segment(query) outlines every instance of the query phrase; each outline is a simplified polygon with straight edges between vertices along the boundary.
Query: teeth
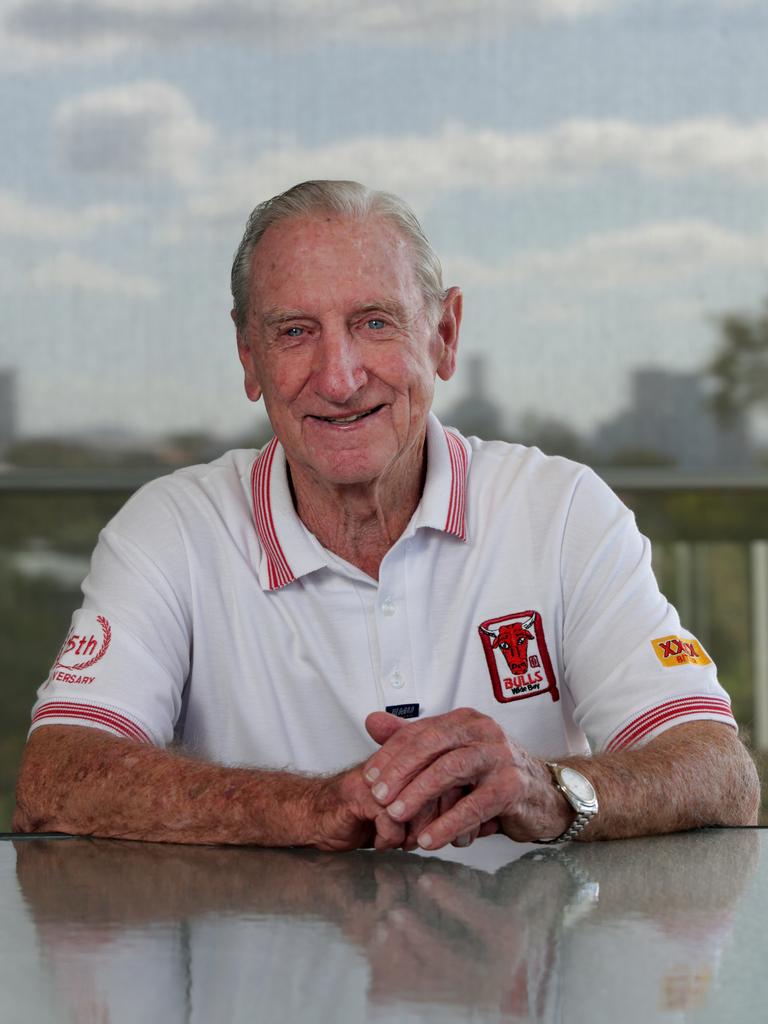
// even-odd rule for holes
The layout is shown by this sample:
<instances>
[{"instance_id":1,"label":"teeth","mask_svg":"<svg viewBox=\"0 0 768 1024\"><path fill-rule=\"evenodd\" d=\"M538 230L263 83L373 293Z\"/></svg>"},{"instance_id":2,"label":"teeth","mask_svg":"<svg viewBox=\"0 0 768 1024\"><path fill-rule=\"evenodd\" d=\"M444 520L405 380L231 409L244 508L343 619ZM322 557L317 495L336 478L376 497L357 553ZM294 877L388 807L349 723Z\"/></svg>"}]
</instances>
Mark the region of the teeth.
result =
<instances>
[{"instance_id":1,"label":"teeth","mask_svg":"<svg viewBox=\"0 0 768 1024\"><path fill-rule=\"evenodd\" d=\"M351 423L365 416L369 415L369 411L358 414L354 414L348 417L344 418L320 417L328 422L336 424L344 424Z\"/></svg>"}]
</instances>

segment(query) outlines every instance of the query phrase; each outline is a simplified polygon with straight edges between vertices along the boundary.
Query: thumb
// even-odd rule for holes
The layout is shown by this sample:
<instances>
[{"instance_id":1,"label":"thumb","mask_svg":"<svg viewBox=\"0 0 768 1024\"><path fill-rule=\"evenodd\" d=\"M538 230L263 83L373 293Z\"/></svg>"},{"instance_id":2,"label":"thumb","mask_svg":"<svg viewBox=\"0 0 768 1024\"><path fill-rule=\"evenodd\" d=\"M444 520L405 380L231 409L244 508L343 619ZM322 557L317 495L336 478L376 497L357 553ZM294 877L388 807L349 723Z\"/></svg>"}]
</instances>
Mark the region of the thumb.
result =
<instances>
[{"instance_id":1,"label":"thumb","mask_svg":"<svg viewBox=\"0 0 768 1024\"><path fill-rule=\"evenodd\" d=\"M394 715L384 712L377 711L368 715L365 721L365 727L369 734L378 744L382 745L401 728L406 725L406 721Z\"/></svg>"}]
</instances>

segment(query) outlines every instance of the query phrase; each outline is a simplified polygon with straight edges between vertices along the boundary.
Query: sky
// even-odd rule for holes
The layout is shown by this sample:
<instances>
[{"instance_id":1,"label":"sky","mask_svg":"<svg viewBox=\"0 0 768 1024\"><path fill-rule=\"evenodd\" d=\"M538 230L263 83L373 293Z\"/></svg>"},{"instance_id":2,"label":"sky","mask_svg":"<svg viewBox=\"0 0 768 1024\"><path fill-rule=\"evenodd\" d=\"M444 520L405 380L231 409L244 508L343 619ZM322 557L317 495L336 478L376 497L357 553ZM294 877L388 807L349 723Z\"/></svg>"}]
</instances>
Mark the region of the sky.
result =
<instances>
[{"instance_id":1,"label":"sky","mask_svg":"<svg viewBox=\"0 0 768 1024\"><path fill-rule=\"evenodd\" d=\"M718 341L717 317L730 310L757 311L768 293L768 5L758 0L164 0L0 0L0 367L17 370L20 432L103 436L112 429L158 434L202 430L225 436L246 432L262 414L244 396L229 314L230 261L252 206L299 181L317 177L352 178L399 193L414 207L443 262L446 285L461 285L466 295L461 351L485 353L489 389L511 430L526 413L558 417L588 432L628 402L632 368L651 365L682 372L705 367ZM437 390L436 410L447 410L467 385L460 365L455 379Z\"/></svg>"}]
</instances>

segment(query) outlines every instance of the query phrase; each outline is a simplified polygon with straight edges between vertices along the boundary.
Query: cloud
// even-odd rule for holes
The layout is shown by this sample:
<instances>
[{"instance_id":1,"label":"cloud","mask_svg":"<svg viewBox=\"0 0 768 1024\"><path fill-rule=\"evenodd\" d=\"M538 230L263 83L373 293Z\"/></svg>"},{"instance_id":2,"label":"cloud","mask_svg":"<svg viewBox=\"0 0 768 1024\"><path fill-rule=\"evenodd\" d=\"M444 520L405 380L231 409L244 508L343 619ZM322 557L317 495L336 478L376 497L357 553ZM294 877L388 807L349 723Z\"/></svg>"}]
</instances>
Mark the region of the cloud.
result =
<instances>
[{"instance_id":1,"label":"cloud","mask_svg":"<svg viewBox=\"0 0 768 1024\"><path fill-rule=\"evenodd\" d=\"M380 38L413 43L453 37L462 40L467 33L484 34L522 23L579 19L621 8L630 0L418 0L276 0L166 0L161 4L153 0L4 0L0 6L2 30L7 42L26 49L28 61L66 59L68 54L103 60L131 47L165 47L225 41L268 47L287 44L298 46L336 39L369 37L373 31Z\"/></svg>"},{"instance_id":2,"label":"cloud","mask_svg":"<svg viewBox=\"0 0 768 1024\"><path fill-rule=\"evenodd\" d=\"M738 233L704 221L695 220L642 225L630 230L589 236L572 245L557 249L523 250L504 263L489 265L459 260L446 261L451 278L469 284L495 287L536 283L543 285L571 286L593 290L651 285L694 277L717 268L764 267L768 266L768 231L750 235Z\"/></svg>"},{"instance_id":3,"label":"cloud","mask_svg":"<svg viewBox=\"0 0 768 1024\"><path fill-rule=\"evenodd\" d=\"M355 178L372 186L400 193L421 210L437 198L459 190L506 193L556 184L579 185L606 174L634 175L661 180L683 180L697 175L726 176L746 184L768 185L768 121L745 123L726 118L701 118L658 125L619 120L568 120L539 133L512 133L450 124L432 135L360 136L313 148L286 141L280 148L254 154L239 166L222 161L230 169L212 172L206 184L190 192L183 218L163 227L163 237L168 241L185 237L192 224L230 231L259 200L280 192L302 178Z\"/></svg>"},{"instance_id":4,"label":"cloud","mask_svg":"<svg viewBox=\"0 0 768 1024\"><path fill-rule=\"evenodd\" d=\"M155 281L145 275L127 274L88 260L75 252L62 251L50 259L38 265L30 274L28 282L33 289L43 291L53 290L74 291L107 294L123 297L142 298L152 298L160 294L161 289Z\"/></svg>"},{"instance_id":5,"label":"cloud","mask_svg":"<svg viewBox=\"0 0 768 1024\"><path fill-rule=\"evenodd\" d=\"M24 197L10 191L0 190L0 236L4 235L39 240L76 240L92 237L102 229L114 227L136 219L138 212L137 208L112 204L94 204L67 209L49 204L31 202Z\"/></svg>"},{"instance_id":6,"label":"cloud","mask_svg":"<svg viewBox=\"0 0 768 1024\"><path fill-rule=\"evenodd\" d=\"M469 37L497 36L522 25L570 22L637 9L637 0L199 0L45 0L0 0L0 53L4 69L22 69L76 59L103 62L131 49L174 48L224 42L262 48L314 46L329 41L371 39L405 44L455 41L462 44ZM763 0L668 0L662 7L689 9L694 18L708 11L722 10L726 18L745 10L760 12Z\"/></svg>"},{"instance_id":7,"label":"cloud","mask_svg":"<svg viewBox=\"0 0 768 1024\"><path fill-rule=\"evenodd\" d=\"M61 103L55 115L55 126L59 148L65 163L71 170L92 174L167 179L190 185L198 176L200 158L215 137L212 128L198 116L182 92L168 83L160 81L140 81L83 94Z\"/></svg>"}]
</instances>

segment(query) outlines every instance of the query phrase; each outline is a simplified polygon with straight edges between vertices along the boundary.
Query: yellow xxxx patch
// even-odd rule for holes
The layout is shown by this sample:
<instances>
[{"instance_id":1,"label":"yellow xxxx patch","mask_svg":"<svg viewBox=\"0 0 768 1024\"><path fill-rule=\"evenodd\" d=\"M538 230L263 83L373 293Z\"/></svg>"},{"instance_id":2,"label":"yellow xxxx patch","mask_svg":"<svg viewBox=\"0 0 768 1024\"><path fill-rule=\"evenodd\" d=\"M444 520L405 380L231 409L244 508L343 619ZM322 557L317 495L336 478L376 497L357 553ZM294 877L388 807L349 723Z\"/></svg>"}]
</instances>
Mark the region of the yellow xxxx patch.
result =
<instances>
[{"instance_id":1,"label":"yellow xxxx patch","mask_svg":"<svg viewBox=\"0 0 768 1024\"><path fill-rule=\"evenodd\" d=\"M711 660L699 643L694 638L685 638L672 635L651 640L651 644L659 660L664 667L673 667L690 664L701 665L711 664Z\"/></svg>"}]
</instances>

